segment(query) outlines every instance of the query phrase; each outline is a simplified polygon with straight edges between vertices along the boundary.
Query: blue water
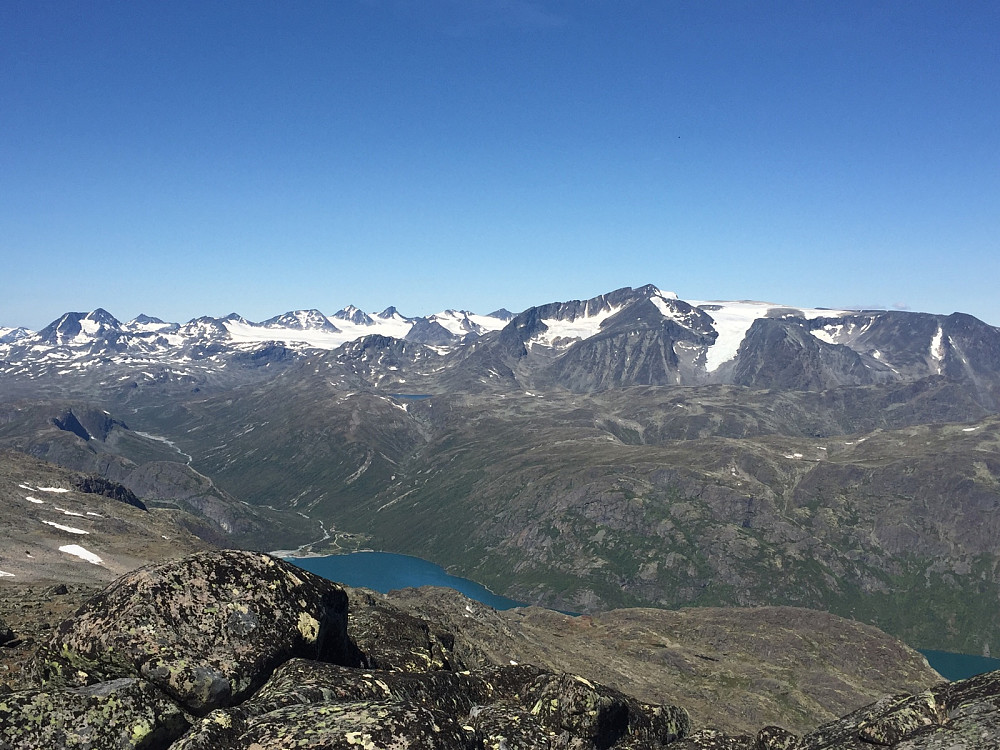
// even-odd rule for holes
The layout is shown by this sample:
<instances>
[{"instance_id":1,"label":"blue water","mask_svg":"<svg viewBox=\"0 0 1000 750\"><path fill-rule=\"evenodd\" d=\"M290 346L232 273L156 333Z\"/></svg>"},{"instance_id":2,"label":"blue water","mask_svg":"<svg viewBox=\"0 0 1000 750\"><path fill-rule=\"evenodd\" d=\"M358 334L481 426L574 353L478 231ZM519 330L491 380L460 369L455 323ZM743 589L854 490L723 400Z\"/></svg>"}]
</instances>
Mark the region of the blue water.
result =
<instances>
[{"instance_id":1,"label":"blue water","mask_svg":"<svg viewBox=\"0 0 1000 750\"><path fill-rule=\"evenodd\" d=\"M945 678L952 681L966 678L986 672L1000 670L1000 659L966 654L921 649L920 653L924 655L931 667L940 673Z\"/></svg>"},{"instance_id":2,"label":"blue water","mask_svg":"<svg viewBox=\"0 0 1000 750\"><path fill-rule=\"evenodd\" d=\"M351 554L303 558L287 558L294 564L327 579L354 587L365 587L384 593L401 588L425 586L441 586L456 590L468 597L500 610L523 606L523 603L495 594L476 582L449 574L440 566L416 557L384 552L360 552Z\"/></svg>"},{"instance_id":3,"label":"blue water","mask_svg":"<svg viewBox=\"0 0 1000 750\"><path fill-rule=\"evenodd\" d=\"M416 557L384 552L360 552L351 554L303 558L287 558L293 563L324 578L350 586L369 588L384 593L397 589L429 585L452 588L470 598L500 610L524 605L523 603L495 594L476 582L449 574L439 566ZM932 650L920 650L931 666L948 680L964 679L981 673L1000 669L1000 659Z\"/></svg>"}]
</instances>

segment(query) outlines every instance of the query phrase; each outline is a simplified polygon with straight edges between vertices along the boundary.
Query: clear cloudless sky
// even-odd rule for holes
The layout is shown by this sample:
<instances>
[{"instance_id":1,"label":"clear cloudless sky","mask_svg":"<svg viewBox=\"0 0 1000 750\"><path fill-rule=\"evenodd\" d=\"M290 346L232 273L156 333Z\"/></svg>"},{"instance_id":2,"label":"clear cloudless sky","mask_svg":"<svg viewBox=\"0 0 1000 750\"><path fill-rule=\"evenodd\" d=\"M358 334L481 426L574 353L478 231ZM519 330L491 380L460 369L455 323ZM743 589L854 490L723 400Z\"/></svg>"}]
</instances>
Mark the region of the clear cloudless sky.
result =
<instances>
[{"instance_id":1,"label":"clear cloudless sky","mask_svg":"<svg viewBox=\"0 0 1000 750\"><path fill-rule=\"evenodd\" d=\"M964 311L1000 326L1000 4L993 0L380 0L215 1L3 0L0 4L0 325L38 329L67 311L104 307L123 320L144 313L175 321L236 311L253 320L312 306L330 314L350 303L372 312L393 304L410 316L459 307L483 313L590 296L650 282L688 299L757 299L804 306L895 307L938 313Z\"/></svg>"}]
</instances>

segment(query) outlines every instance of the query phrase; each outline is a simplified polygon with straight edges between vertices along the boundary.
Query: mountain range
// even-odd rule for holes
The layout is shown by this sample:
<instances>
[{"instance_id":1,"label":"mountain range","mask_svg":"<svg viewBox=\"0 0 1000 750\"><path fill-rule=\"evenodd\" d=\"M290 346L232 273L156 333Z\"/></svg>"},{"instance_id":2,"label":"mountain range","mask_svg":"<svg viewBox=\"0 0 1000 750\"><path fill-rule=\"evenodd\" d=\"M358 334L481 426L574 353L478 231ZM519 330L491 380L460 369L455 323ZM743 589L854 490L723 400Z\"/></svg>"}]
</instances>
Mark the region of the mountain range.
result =
<instances>
[{"instance_id":1,"label":"mountain range","mask_svg":"<svg viewBox=\"0 0 1000 750\"><path fill-rule=\"evenodd\" d=\"M891 311L810 309L750 301L691 301L650 285L486 316L458 310L409 319L391 307L380 313L293 311L256 324L236 315L171 323L143 315L124 324L105 310L66 314L39 332L0 329L0 446L120 483L148 505L199 518L191 530L218 543L268 549L280 546L318 553L372 547L424 556L519 600L580 612L613 606L788 605L815 607L876 624L916 646L979 653L1000 650L1000 550L1000 330L970 316Z\"/></svg>"},{"instance_id":2,"label":"mountain range","mask_svg":"<svg viewBox=\"0 0 1000 750\"><path fill-rule=\"evenodd\" d=\"M1000 362L997 329L960 312L947 316L905 312L808 309L758 302L689 302L649 285L637 289L625 288L587 300L546 304L515 315L504 309L486 315L450 310L425 317L405 318L394 307L370 315L350 305L329 317L316 309L291 311L256 324L234 313L222 318L200 317L179 325L142 314L124 324L105 310L67 313L38 332L0 328L1 374L8 379L30 379L84 369L95 363L137 368L174 365L173 376L221 368L230 359L260 359L335 350L341 362L391 346L406 348L404 359L422 357L434 361L435 378L418 368L412 375L428 386L455 370L487 381L501 379L584 392L631 385L680 385L731 384L750 387L806 390L915 381L935 375L972 384L976 399L992 410L996 396L993 376ZM378 374L400 384L407 382L397 369Z\"/></svg>"}]
</instances>

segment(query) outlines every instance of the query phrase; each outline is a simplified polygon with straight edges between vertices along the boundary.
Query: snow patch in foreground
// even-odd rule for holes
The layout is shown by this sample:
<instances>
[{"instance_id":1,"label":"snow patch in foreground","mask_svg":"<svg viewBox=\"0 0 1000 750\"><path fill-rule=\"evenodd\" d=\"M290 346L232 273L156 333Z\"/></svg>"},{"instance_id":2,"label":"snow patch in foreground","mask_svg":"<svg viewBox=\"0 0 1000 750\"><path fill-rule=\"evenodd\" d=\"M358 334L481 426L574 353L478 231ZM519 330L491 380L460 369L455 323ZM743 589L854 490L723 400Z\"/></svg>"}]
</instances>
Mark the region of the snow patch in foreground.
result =
<instances>
[{"instance_id":1,"label":"snow patch in foreground","mask_svg":"<svg viewBox=\"0 0 1000 750\"><path fill-rule=\"evenodd\" d=\"M0 570L0 578L5 577L15 577L14 574L4 571Z\"/></svg>"},{"instance_id":2,"label":"snow patch in foreground","mask_svg":"<svg viewBox=\"0 0 1000 750\"><path fill-rule=\"evenodd\" d=\"M65 493L70 491L68 489L53 487L38 487L37 489L40 491L58 493Z\"/></svg>"},{"instance_id":3,"label":"snow patch in foreground","mask_svg":"<svg viewBox=\"0 0 1000 750\"><path fill-rule=\"evenodd\" d=\"M29 502L33 503L34 504L44 504L44 501L38 499L31 496L26 496L25 499Z\"/></svg>"},{"instance_id":4,"label":"snow patch in foreground","mask_svg":"<svg viewBox=\"0 0 1000 750\"><path fill-rule=\"evenodd\" d=\"M71 527L50 521L44 521L43 519L43 523L73 534L86 535L90 533L84 530L78 529L74 527Z\"/></svg>"},{"instance_id":5,"label":"snow patch in foreground","mask_svg":"<svg viewBox=\"0 0 1000 750\"><path fill-rule=\"evenodd\" d=\"M59 551L78 557L93 564L100 564L103 562L102 558L95 554L78 545L66 545L59 547Z\"/></svg>"}]
</instances>

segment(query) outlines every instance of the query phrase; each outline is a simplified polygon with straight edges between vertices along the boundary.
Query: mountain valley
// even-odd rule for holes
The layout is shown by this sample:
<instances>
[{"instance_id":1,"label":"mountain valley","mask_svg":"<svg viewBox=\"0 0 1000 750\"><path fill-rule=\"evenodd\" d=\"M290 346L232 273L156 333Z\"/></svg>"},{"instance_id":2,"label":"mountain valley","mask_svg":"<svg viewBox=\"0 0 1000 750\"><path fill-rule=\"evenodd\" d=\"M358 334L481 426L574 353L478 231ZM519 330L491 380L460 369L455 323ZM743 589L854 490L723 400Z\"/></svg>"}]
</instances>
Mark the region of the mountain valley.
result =
<instances>
[{"instance_id":1,"label":"mountain valley","mask_svg":"<svg viewBox=\"0 0 1000 750\"><path fill-rule=\"evenodd\" d=\"M914 646L972 653L1000 653L1000 515L1000 330L964 314L805 309L751 302L688 302L651 285L590 298L483 316L453 311L413 320L390 308L382 313L294 311L255 325L235 315L173 324L144 316L123 324L103 310L67 314L39 333L8 333L0 347L0 446L126 486L150 508L184 514L203 543L320 553L375 548L419 555L522 601L583 613L626 606L790 605L824 610L879 626Z\"/></svg>"}]
</instances>

